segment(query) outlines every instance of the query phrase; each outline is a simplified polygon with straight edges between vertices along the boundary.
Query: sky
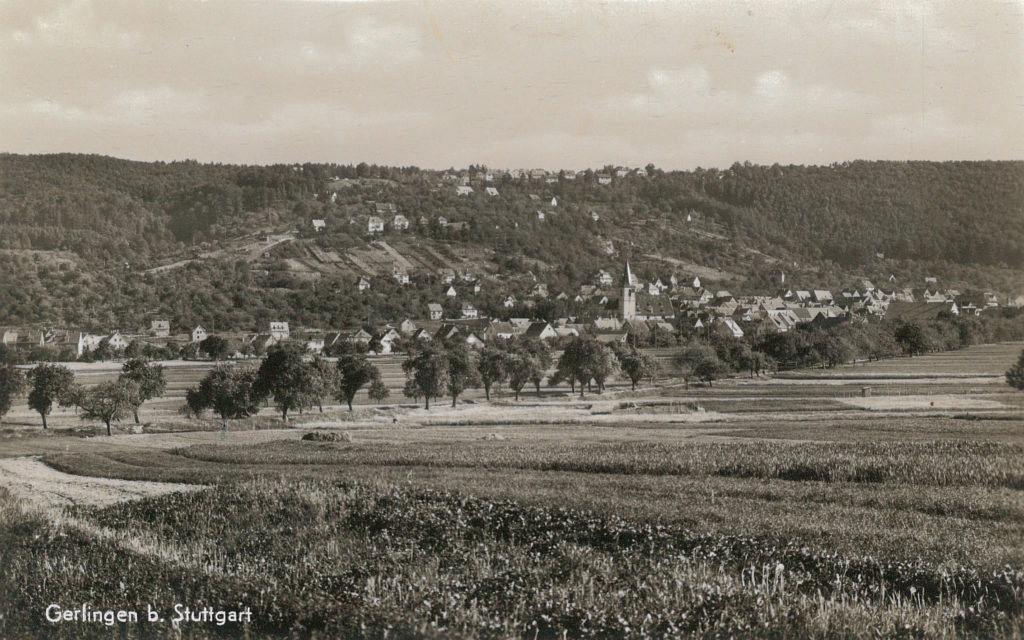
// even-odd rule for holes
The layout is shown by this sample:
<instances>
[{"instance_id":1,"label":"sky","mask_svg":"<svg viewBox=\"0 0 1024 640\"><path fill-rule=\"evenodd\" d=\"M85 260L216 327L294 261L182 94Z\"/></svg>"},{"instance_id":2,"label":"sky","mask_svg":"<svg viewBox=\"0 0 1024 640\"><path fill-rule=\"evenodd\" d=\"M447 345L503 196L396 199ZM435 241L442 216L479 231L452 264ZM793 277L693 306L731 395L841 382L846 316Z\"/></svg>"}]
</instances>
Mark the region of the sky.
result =
<instances>
[{"instance_id":1,"label":"sky","mask_svg":"<svg viewBox=\"0 0 1024 640\"><path fill-rule=\"evenodd\" d=\"M758 1L442 1L346 2L330 1L0 0L0 151L20 153L83 152L135 159L259 164L301 162L371 163L429 168L483 164L497 168L580 168L653 163L663 169L726 167L734 163L824 164L858 159L921 160L1024 159L1024 0Z\"/></svg>"}]
</instances>

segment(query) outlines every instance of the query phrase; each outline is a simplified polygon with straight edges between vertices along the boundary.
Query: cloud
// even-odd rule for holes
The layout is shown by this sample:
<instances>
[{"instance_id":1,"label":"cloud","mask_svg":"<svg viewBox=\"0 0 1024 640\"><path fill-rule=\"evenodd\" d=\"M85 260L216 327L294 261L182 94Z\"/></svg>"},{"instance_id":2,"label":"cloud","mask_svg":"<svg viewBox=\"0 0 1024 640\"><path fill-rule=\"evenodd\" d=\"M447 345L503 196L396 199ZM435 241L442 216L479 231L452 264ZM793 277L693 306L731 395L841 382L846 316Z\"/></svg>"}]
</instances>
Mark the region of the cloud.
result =
<instances>
[{"instance_id":1,"label":"cloud","mask_svg":"<svg viewBox=\"0 0 1024 640\"><path fill-rule=\"evenodd\" d=\"M1021 157L1024 153L1024 5L992 2L892 2L888 0L680 3L511 3L494 0L412 3L239 1L170 4L124 0L41 0L7 5L0 34L0 137L7 151L90 151L146 159L196 158L216 161L271 162L321 159L440 166L485 162L498 166L582 166L651 161L666 167L730 165L734 160L828 162L857 158Z\"/></svg>"}]
</instances>

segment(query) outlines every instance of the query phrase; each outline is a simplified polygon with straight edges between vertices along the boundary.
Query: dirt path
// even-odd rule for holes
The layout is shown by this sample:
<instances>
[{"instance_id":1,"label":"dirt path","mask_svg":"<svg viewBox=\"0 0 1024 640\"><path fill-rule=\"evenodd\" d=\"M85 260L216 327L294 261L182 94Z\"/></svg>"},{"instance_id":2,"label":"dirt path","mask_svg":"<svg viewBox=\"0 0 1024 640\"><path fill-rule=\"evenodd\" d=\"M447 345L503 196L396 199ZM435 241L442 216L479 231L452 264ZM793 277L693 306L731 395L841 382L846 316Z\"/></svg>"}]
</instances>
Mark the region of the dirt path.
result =
<instances>
[{"instance_id":1,"label":"dirt path","mask_svg":"<svg viewBox=\"0 0 1024 640\"><path fill-rule=\"evenodd\" d=\"M190 491L204 488L198 485L193 485L112 479L72 475L58 471L33 458L0 459L0 485L8 489L18 498L30 504L48 509L58 509L72 505L106 506L120 502L142 499L178 491Z\"/></svg>"}]
</instances>

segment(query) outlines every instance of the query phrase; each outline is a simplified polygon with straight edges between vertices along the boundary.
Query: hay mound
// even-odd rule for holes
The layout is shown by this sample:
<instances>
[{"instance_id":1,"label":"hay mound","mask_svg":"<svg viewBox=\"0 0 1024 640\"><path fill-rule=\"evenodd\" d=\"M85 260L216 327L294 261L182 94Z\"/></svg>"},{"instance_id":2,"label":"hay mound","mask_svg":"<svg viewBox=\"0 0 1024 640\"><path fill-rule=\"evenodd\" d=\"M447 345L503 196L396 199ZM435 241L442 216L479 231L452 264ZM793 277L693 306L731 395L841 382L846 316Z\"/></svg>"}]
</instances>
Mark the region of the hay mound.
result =
<instances>
[{"instance_id":1,"label":"hay mound","mask_svg":"<svg viewBox=\"0 0 1024 640\"><path fill-rule=\"evenodd\" d=\"M305 441L326 442L351 442L352 438L351 434L347 432L321 431L314 431L304 434L301 439Z\"/></svg>"}]
</instances>

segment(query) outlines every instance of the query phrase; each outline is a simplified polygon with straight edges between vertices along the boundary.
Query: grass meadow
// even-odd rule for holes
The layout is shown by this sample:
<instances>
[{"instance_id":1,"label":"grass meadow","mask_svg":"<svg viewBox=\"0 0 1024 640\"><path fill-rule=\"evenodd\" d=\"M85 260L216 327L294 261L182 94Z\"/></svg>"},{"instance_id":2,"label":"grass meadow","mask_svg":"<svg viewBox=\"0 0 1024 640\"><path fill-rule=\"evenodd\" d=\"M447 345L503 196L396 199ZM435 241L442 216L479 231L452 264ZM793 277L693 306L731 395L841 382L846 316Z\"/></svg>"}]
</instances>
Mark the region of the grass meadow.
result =
<instances>
[{"instance_id":1,"label":"grass meadow","mask_svg":"<svg viewBox=\"0 0 1024 640\"><path fill-rule=\"evenodd\" d=\"M223 440L210 431L102 438L22 437L0 442L0 455L35 453L52 469L79 475L200 485L201 489L95 507L86 501L55 509L42 497L0 489L0 638L676 638L680 637L883 638L1024 638L1024 404L982 366L993 354L967 351L963 384L946 376L957 371L950 360L901 359L902 369L871 362L875 396L935 397L935 408L856 408L844 400L858 396L865 372L805 372L792 380L733 380L708 389L674 387L606 402L547 399L530 407L497 406L506 423L477 408L375 412L369 408L308 414L283 431L271 424L236 424ZM52 602L111 609L186 604L253 608L249 624L49 624L41 613ZM545 425L534 417L546 411L579 411L581 419ZM347 431L351 441L303 441L304 432ZM716 417L706 422L684 420L701 410ZM938 400L952 394L959 400L945 409Z\"/></svg>"}]
</instances>

